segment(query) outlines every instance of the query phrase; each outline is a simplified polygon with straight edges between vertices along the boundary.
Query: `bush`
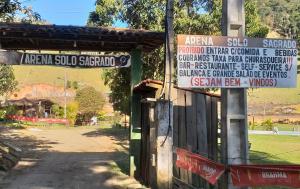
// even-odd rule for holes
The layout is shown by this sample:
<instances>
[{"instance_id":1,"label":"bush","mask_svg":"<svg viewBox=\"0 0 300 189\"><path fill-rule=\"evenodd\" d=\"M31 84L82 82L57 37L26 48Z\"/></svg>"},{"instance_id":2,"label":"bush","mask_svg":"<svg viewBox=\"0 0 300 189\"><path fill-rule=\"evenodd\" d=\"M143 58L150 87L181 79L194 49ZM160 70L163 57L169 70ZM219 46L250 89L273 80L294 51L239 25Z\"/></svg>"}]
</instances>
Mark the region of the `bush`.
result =
<instances>
[{"instance_id":1,"label":"bush","mask_svg":"<svg viewBox=\"0 0 300 189\"><path fill-rule=\"evenodd\" d=\"M116 125L121 123L122 116L121 113L117 112L115 112L113 118L113 125Z\"/></svg>"},{"instance_id":2,"label":"bush","mask_svg":"<svg viewBox=\"0 0 300 189\"><path fill-rule=\"evenodd\" d=\"M25 115L24 114L24 111L22 110L17 110L16 115L21 116Z\"/></svg>"},{"instance_id":3,"label":"bush","mask_svg":"<svg viewBox=\"0 0 300 189\"><path fill-rule=\"evenodd\" d=\"M55 118L63 118L64 116L64 111L62 107L61 107L57 104L53 104L51 108L52 114L53 114Z\"/></svg>"},{"instance_id":4,"label":"bush","mask_svg":"<svg viewBox=\"0 0 300 189\"><path fill-rule=\"evenodd\" d=\"M77 91L75 99L75 101L77 101L79 105L79 111L83 116L84 114L85 119L89 119L95 115L103 108L105 102L105 98L101 92L95 90L95 88L91 87L86 87L82 89Z\"/></svg>"},{"instance_id":5,"label":"bush","mask_svg":"<svg viewBox=\"0 0 300 189\"><path fill-rule=\"evenodd\" d=\"M254 122L249 122L249 129L251 130L255 130L255 128L259 126L256 122L252 123Z\"/></svg>"},{"instance_id":6,"label":"bush","mask_svg":"<svg viewBox=\"0 0 300 189\"><path fill-rule=\"evenodd\" d=\"M17 114L17 110L16 106L12 105L10 105L6 107L5 108L4 110L6 111L6 115L16 115Z\"/></svg>"},{"instance_id":7,"label":"bush","mask_svg":"<svg viewBox=\"0 0 300 189\"><path fill-rule=\"evenodd\" d=\"M6 116L6 110L0 110L0 120L3 120L1 121L5 120Z\"/></svg>"},{"instance_id":8,"label":"bush","mask_svg":"<svg viewBox=\"0 0 300 189\"><path fill-rule=\"evenodd\" d=\"M77 102L72 102L68 104L67 107L67 118L69 122L70 125L74 126L74 125L76 121L77 116L79 108L79 106Z\"/></svg>"},{"instance_id":9,"label":"bush","mask_svg":"<svg viewBox=\"0 0 300 189\"><path fill-rule=\"evenodd\" d=\"M97 119L100 121L106 121L107 119L106 112L102 111L100 111L97 116Z\"/></svg>"},{"instance_id":10,"label":"bush","mask_svg":"<svg viewBox=\"0 0 300 189\"><path fill-rule=\"evenodd\" d=\"M261 125L264 129L268 131L272 131L274 123L273 125L273 123L271 119L269 119L265 120L265 121L261 123Z\"/></svg>"}]
</instances>

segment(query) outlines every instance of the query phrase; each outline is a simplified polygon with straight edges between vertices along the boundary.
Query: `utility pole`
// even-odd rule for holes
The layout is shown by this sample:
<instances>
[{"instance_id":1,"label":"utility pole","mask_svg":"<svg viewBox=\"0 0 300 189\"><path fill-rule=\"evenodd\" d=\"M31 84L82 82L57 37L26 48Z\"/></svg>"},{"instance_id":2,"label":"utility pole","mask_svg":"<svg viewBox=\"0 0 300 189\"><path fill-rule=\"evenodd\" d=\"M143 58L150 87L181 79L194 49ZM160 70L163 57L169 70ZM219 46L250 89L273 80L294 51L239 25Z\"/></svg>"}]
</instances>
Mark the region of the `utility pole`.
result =
<instances>
[{"instance_id":1,"label":"utility pole","mask_svg":"<svg viewBox=\"0 0 300 189\"><path fill-rule=\"evenodd\" d=\"M156 101L154 109L155 113L153 113L157 116L156 121L157 126L155 131L156 135L156 143L155 147L156 154L152 154L156 157L151 159L156 161L156 166L155 164L156 174L156 186L152 188L167 189L172 189L173 166L173 110L172 95L173 85L174 55L174 31L173 27L174 9L174 0L167 0L166 5L165 28L165 68L164 95L164 99L160 99Z\"/></svg>"},{"instance_id":2,"label":"utility pole","mask_svg":"<svg viewBox=\"0 0 300 189\"><path fill-rule=\"evenodd\" d=\"M222 89L221 93L222 109L222 151L223 163L227 165L242 164L247 164L248 154L248 138L247 115L247 89ZM222 32L224 36L237 37L245 37L245 12L244 8L245 0L223 0L223 9ZM222 184L221 188L231 189L236 188L232 184L231 178L227 174L223 184Z\"/></svg>"},{"instance_id":3,"label":"utility pole","mask_svg":"<svg viewBox=\"0 0 300 189\"><path fill-rule=\"evenodd\" d=\"M165 90L165 98L168 100L172 99L171 98L171 92L173 87L173 83L174 67L174 30L173 26L174 18L174 0L169 0L167 1L166 12L166 37L165 50L166 48L165 59L165 65L166 63L165 70L165 81L166 79L165 85L166 83Z\"/></svg>"}]
</instances>

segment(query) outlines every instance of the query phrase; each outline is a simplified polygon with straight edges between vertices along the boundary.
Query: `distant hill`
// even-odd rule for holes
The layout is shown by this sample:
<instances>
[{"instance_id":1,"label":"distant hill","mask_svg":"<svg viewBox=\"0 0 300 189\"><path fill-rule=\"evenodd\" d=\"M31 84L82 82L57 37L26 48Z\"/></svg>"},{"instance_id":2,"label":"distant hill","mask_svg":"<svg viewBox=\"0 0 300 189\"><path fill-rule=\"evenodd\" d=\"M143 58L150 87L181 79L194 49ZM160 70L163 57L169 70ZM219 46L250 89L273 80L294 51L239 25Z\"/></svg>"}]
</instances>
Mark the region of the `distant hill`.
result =
<instances>
[{"instance_id":1,"label":"distant hill","mask_svg":"<svg viewBox=\"0 0 300 189\"><path fill-rule=\"evenodd\" d=\"M87 86L91 86L95 88L95 89L104 93L109 93L109 88L105 86L102 77L102 69L83 69L69 68L65 68L46 66L13 66L16 79L19 83L19 86L24 86L34 84L47 84L57 86L64 86L64 82L63 80L66 70L67 76L67 80L72 81L77 81L80 87Z\"/></svg>"},{"instance_id":2,"label":"distant hill","mask_svg":"<svg viewBox=\"0 0 300 189\"><path fill-rule=\"evenodd\" d=\"M271 28L272 30L277 32L284 36L300 40L300 24L299 26L300 20L300 4L299 0L256 0L257 3L260 16L263 22Z\"/></svg>"},{"instance_id":3,"label":"distant hill","mask_svg":"<svg viewBox=\"0 0 300 189\"><path fill-rule=\"evenodd\" d=\"M267 37L270 38L292 38L300 40L300 34L299 30L300 14L299 10L300 8L300 4L299 0L256 0L258 7L259 13L262 21L269 27L271 31ZM287 89L282 89L278 88L274 89L254 89L253 91L249 90L249 96L248 100L250 113L258 114L264 112L275 113L282 107L288 106L296 109L296 113L300 113L300 75L298 75L297 81L298 85L297 88ZM297 64L300 65L300 60Z\"/></svg>"},{"instance_id":4,"label":"distant hill","mask_svg":"<svg viewBox=\"0 0 300 189\"><path fill-rule=\"evenodd\" d=\"M265 103L270 104L270 103L280 105L299 104L300 104L300 75L298 75L297 82L298 85L297 88L292 88L288 89L284 88L279 88L261 89L257 89L249 90L249 103L254 104L261 104Z\"/></svg>"},{"instance_id":5,"label":"distant hill","mask_svg":"<svg viewBox=\"0 0 300 189\"><path fill-rule=\"evenodd\" d=\"M97 90L103 93L106 98L106 102L103 109L107 113L112 114L113 110L112 105L109 103L108 94L106 94L110 92L109 87L105 86L102 77L102 69L84 69L66 68L46 66L21 66L13 66L16 79L18 82L18 90L10 97L11 99L30 98L45 98L53 100L57 103L62 105L64 102L64 80L65 70L67 74L67 80L72 81L77 81L80 88L87 86L92 86ZM73 100L76 92L72 90L67 90L68 102Z\"/></svg>"},{"instance_id":6,"label":"distant hill","mask_svg":"<svg viewBox=\"0 0 300 189\"><path fill-rule=\"evenodd\" d=\"M294 114L295 113L299 113L300 115L300 74L298 74L297 79L297 87L295 88L269 88L251 89L248 91L248 95L249 113L252 114L261 114L265 111L267 110L267 113L274 113L279 109L284 106L292 107L295 108ZM280 38L276 32L272 32L268 37L275 38ZM300 65L300 60L299 58L298 65Z\"/></svg>"}]
</instances>

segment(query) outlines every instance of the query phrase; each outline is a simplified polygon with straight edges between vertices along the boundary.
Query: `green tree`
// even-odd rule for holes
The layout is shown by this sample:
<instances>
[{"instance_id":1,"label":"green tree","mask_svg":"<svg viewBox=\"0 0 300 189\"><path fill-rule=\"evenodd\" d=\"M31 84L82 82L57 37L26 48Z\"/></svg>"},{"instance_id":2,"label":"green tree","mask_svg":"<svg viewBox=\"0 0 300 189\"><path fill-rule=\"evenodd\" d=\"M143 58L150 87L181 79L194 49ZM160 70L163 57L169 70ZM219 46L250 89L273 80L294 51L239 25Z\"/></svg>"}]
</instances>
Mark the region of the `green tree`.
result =
<instances>
[{"instance_id":1,"label":"green tree","mask_svg":"<svg viewBox=\"0 0 300 189\"><path fill-rule=\"evenodd\" d=\"M85 120L90 118L95 115L102 109L105 102L105 101L104 97L102 93L95 90L95 88L91 87L86 87L82 89L77 91L75 99L76 102L78 102L79 108L79 113L83 115L84 115Z\"/></svg>"},{"instance_id":2,"label":"green tree","mask_svg":"<svg viewBox=\"0 0 300 189\"><path fill-rule=\"evenodd\" d=\"M118 11L120 9L120 5L121 1L119 0L97 0L95 4L96 4L96 8L95 11L91 12L89 16L88 25L91 26L110 26L114 23L115 15Z\"/></svg>"},{"instance_id":3,"label":"green tree","mask_svg":"<svg viewBox=\"0 0 300 189\"><path fill-rule=\"evenodd\" d=\"M0 3L0 22L11 22L15 21L28 22L33 22L40 21L40 15L32 10L31 7L27 7L23 6L19 0L1 0ZM12 91L16 89L17 83L15 80L15 78L12 67L7 65L0 65L0 95L3 95Z\"/></svg>"},{"instance_id":4,"label":"green tree","mask_svg":"<svg viewBox=\"0 0 300 189\"><path fill-rule=\"evenodd\" d=\"M254 1L250 1L248 0L245 5L246 15L246 32L247 36L252 37L258 37L263 38L269 33L269 29L266 25L261 22L261 18L258 12L258 5Z\"/></svg>"},{"instance_id":5,"label":"green tree","mask_svg":"<svg viewBox=\"0 0 300 189\"><path fill-rule=\"evenodd\" d=\"M145 29L157 31L164 31L165 25L165 1L157 0L122 0L113 1L115 4L110 3L108 7L102 6L111 0L98 0L96 3L96 10L91 13L89 19L88 23L95 26L103 26L112 25L114 20L120 20L128 24L130 28L139 29ZM175 8L174 29L176 34L192 34L215 35L221 35L221 28L222 4L221 0L207 1L209 0L175 0ZM106 84L110 87L112 92L110 96L110 100L113 104L115 109L128 114L129 110L130 82L130 70L125 68L124 69L114 70L108 70L104 72L104 79ZM143 78L149 78L161 80L163 79L164 66L164 60L163 56L164 52L163 47L143 56ZM268 33L268 29L261 22L258 15L255 2L250 0L246 0L246 29L247 35L254 37L263 37Z\"/></svg>"},{"instance_id":6,"label":"green tree","mask_svg":"<svg viewBox=\"0 0 300 189\"><path fill-rule=\"evenodd\" d=\"M106 70L104 73L104 83L110 87L111 91L113 91L110 95L110 101L113 105L114 110L118 110L128 115L130 114L130 105L129 107L130 98L129 100L130 94L130 77L128 77L128 73L130 73L130 68L121 68L123 69Z\"/></svg>"},{"instance_id":7,"label":"green tree","mask_svg":"<svg viewBox=\"0 0 300 189\"><path fill-rule=\"evenodd\" d=\"M22 22L36 22L41 20L41 18L39 14L33 11L31 7L27 7L22 5L21 1L17 0L1 0L0 3L0 21L3 22L13 22L17 21Z\"/></svg>"},{"instance_id":8,"label":"green tree","mask_svg":"<svg viewBox=\"0 0 300 189\"><path fill-rule=\"evenodd\" d=\"M63 118L64 114L64 111L62 107L57 104L53 104L51 107L51 111L55 118Z\"/></svg>"},{"instance_id":9,"label":"green tree","mask_svg":"<svg viewBox=\"0 0 300 189\"><path fill-rule=\"evenodd\" d=\"M258 9L263 21L273 30L279 33L284 36L291 38L297 39L300 43L300 5L299 0L266 0L262 1L256 0L259 4Z\"/></svg>"},{"instance_id":10,"label":"green tree","mask_svg":"<svg viewBox=\"0 0 300 189\"><path fill-rule=\"evenodd\" d=\"M15 77L13 72L13 68L11 66L5 65L0 65L0 94L1 96L11 92L14 91L17 85L17 80L16 82Z\"/></svg>"}]
</instances>

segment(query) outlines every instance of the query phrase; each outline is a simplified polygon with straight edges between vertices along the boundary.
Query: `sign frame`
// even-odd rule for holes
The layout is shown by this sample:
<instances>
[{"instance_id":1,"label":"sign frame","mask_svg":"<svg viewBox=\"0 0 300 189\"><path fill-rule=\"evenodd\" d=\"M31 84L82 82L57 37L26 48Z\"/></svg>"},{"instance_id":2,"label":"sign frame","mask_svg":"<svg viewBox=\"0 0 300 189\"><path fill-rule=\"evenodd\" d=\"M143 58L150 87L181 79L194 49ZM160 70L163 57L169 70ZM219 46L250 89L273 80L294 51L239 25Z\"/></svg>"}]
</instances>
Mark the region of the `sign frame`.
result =
<instances>
[{"instance_id":1,"label":"sign frame","mask_svg":"<svg viewBox=\"0 0 300 189\"><path fill-rule=\"evenodd\" d=\"M195 35L177 35L178 42L177 59L178 66L177 70L178 86L182 88L293 88L297 86L297 64L298 52L296 40L284 39L257 38L241 37L215 36Z\"/></svg>"}]
</instances>

